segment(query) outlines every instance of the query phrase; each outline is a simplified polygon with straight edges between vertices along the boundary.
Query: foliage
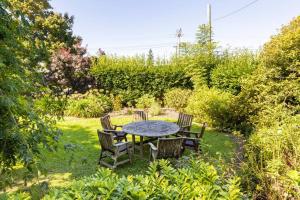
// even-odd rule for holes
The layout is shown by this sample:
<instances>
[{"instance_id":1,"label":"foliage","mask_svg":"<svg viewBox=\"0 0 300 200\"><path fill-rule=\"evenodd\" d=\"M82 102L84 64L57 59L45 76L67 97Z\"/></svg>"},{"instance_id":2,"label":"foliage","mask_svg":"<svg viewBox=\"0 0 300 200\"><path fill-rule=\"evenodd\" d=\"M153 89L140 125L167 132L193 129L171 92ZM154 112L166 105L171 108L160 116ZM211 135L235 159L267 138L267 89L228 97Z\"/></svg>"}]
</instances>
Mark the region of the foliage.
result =
<instances>
[{"instance_id":1,"label":"foliage","mask_svg":"<svg viewBox=\"0 0 300 200\"><path fill-rule=\"evenodd\" d=\"M151 107L151 106L155 101L155 97L151 95L147 94L144 95L137 100L137 102L136 107L142 109L147 109Z\"/></svg>"},{"instance_id":2,"label":"foliage","mask_svg":"<svg viewBox=\"0 0 300 200\"><path fill-rule=\"evenodd\" d=\"M73 36L72 28L73 22L73 17L68 16L68 14L63 15L59 13L54 12L51 7L48 0L29 0L25 1L13 0L9 0L10 8L13 14L17 17L18 13L22 13L22 18L26 24L30 25L30 31L26 32L26 36L30 39L23 43L31 53L28 54L28 61L38 63L42 61L48 64L50 60L51 55L59 49L69 47L73 45L77 37ZM36 52L34 56L31 55L32 52Z\"/></svg>"},{"instance_id":3,"label":"foliage","mask_svg":"<svg viewBox=\"0 0 300 200\"><path fill-rule=\"evenodd\" d=\"M154 57L152 49L150 49L148 53L146 62L147 64L146 65L150 67L154 65Z\"/></svg>"},{"instance_id":4,"label":"foliage","mask_svg":"<svg viewBox=\"0 0 300 200\"><path fill-rule=\"evenodd\" d=\"M156 101L152 103L150 109L149 107L149 112L151 115L152 116L157 116L161 114L162 114L162 112L161 105L157 102Z\"/></svg>"},{"instance_id":5,"label":"foliage","mask_svg":"<svg viewBox=\"0 0 300 200\"><path fill-rule=\"evenodd\" d=\"M234 94L238 94L241 89L241 83L242 79L250 75L255 69L257 65L257 59L253 53L246 50L238 50L233 53L226 53L222 56L222 60L213 70L211 76L212 82L212 86L222 90L230 92Z\"/></svg>"},{"instance_id":6,"label":"foliage","mask_svg":"<svg viewBox=\"0 0 300 200\"><path fill-rule=\"evenodd\" d=\"M217 51L218 45L214 41L210 39L210 27L204 24L199 26L196 35L196 43L187 43L185 42L180 44L180 57L172 58L172 64L176 66L184 66L186 70L187 75L191 76L194 84L195 88L200 88L204 86L211 86L211 72L217 65L220 61L221 57L218 55Z\"/></svg>"},{"instance_id":7,"label":"foliage","mask_svg":"<svg viewBox=\"0 0 300 200\"><path fill-rule=\"evenodd\" d=\"M40 160L40 151L42 147L51 151L55 150L57 141L60 135L60 131L55 128L55 115L51 114L52 109L46 110L41 107L36 108L34 98L49 92L42 84L40 71L43 68L38 64L46 59L42 55L43 49L30 37L35 34L32 32L33 21L20 10L16 11L15 6L19 2L2 0L0 4L0 99L0 188L2 189L12 182L11 169L18 164L25 167L24 173L19 175L24 178L26 184L28 180L37 175L44 172L42 164ZM35 4L32 0L31 4Z\"/></svg>"},{"instance_id":8,"label":"foliage","mask_svg":"<svg viewBox=\"0 0 300 200\"><path fill-rule=\"evenodd\" d=\"M271 41L266 44L260 56L261 63L253 73L254 74L242 81L242 91L235 100L235 111L238 116L240 123L248 124L248 127L261 126L272 126L279 123L284 119L286 115L293 115L299 113L300 109L300 85L299 66L300 58L299 54L300 50L300 17L296 17L289 25L283 27L281 32L277 36L272 37Z\"/></svg>"},{"instance_id":9,"label":"foliage","mask_svg":"<svg viewBox=\"0 0 300 200\"><path fill-rule=\"evenodd\" d=\"M69 104L66 111L66 115L70 116L83 117L99 117L108 112L112 110L112 103L110 98L94 90L90 90L90 91L84 94L72 94L69 100Z\"/></svg>"},{"instance_id":10,"label":"foliage","mask_svg":"<svg viewBox=\"0 0 300 200\"><path fill-rule=\"evenodd\" d=\"M244 169L245 184L253 194L254 198L283 199L299 199L299 182L300 167L299 164L299 150L300 144L299 137L300 83L300 73L299 69L300 57L300 17L297 17L289 24L283 27L280 33L272 38L268 43L266 43L260 56L261 63L251 76L243 82L241 92L236 100L236 111L242 121L255 128L255 132L251 135L248 143L246 147L246 159Z\"/></svg>"},{"instance_id":11,"label":"foliage","mask_svg":"<svg viewBox=\"0 0 300 200\"><path fill-rule=\"evenodd\" d=\"M237 199L241 198L242 194L239 188L239 178L235 177L231 177L223 179L218 173L214 167L202 161L192 161L189 168L173 169L168 161L162 160L161 161L152 163L151 164L146 175L140 175L124 177L125 176L119 177L109 169L101 168L99 170L95 175L73 182L69 187L60 189L54 189L43 199L72 199L76 198L83 199L94 199L98 198L105 199L181 199L195 199L199 198L206 199L218 199L222 198L227 199Z\"/></svg>"},{"instance_id":12,"label":"foliage","mask_svg":"<svg viewBox=\"0 0 300 200\"><path fill-rule=\"evenodd\" d=\"M121 58L105 56L102 56L95 60L92 69L92 73L96 80L98 88L105 90L105 92L115 95L122 95L123 104L131 103L135 104L137 99L145 94L150 94L161 100L165 91L174 87L185 88L191 89L193 85L189 76L186 76L183 67L167 66L160 66L146 67L142 58Z\"/></svg>"},{"instance_id":13,"label":"foliage","mask_svg":"<svg viewBox=\"0 0 300 200\"><path fill-rule=\"evenodd\" d=\"M243 168L244 169L245 183L256 198L266 197L269 199L300 199L300 141L299 136L300 132L300 128L297 127L300 117L287 120L286 123L280 126L259 128L254 134L250 136L246 149L246 161Z\"/></svg>"},{"instance_id":14,"label":"foliage","mask_svg":"<svg viewBox=\"0 0 300 200\"><path fill-rule=\"evenodd\" d=\"M232 95L223 91L214 88L208 89L210 88L203 87L203 88L196 90L189 99L186 111L194 116L196 121L201 122L207 122L211 125L222 129L224 128L228 128L230 124L231 112L230 113Z\"/></svg>"},{"instance_id":15,"label":"foliage","mask_svg":"<svg viewBox=\"0 0 300 200\"><path fill-rule=\"evenodd\" d=\"M165 95L164 101L166 106L167 106L170 108L175 108L177 111L182 112L185 108L187 105L188 99L190 98L192 91L190 90L182 89L178 88L174 88L166 92Z\"/></svg>"},{"instance_id":16,"label":"foliage","mask_svg":"<svg viewBox=\"0 0 300 200\"><path fill-rule=\"evenodd\" d=\"M52 55L51 59L51 63L45 76L48 83L53 90L59 90L56 92L61 92L67 89L73 92L77 91L82 93L88 90L93 84L93 80L91 76L90 78L89 72L91 63L89 57L85 55L87 51L85 47L81 47L81 42L80 40L70 48L66 48L60 49Z\"/></svg>"},{"instance_id":17,"label":"foliage","mask_svg":"<svg viewBox=\"0 0 300 200\"><path fill-rule=\"evenodd\" d=\"M120 96L118 95L116 96L112 96L112 100L113 110L116 111L120 111L122 108L122 100Z\"/></svg>"}]
</instances>

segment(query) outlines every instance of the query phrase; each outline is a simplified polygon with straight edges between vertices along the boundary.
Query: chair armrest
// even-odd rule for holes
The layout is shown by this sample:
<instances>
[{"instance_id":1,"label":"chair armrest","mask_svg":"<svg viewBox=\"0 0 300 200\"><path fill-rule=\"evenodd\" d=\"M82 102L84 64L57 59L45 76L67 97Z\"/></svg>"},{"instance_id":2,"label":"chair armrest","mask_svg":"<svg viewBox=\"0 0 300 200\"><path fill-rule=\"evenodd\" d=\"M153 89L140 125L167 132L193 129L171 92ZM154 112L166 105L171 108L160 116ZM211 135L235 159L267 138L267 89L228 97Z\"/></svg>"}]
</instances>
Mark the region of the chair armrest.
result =
<instances>
[{"instance_id":1,"label":"chair armrest","mask_svg":"<svg viewBox=\"0 0 300 200\"><path fill-rule=\"evenodd\" d=\"M113 130L105 129L104 128L104 132L115 133L115 134L118 133L122 133L122 131Z\"/></svg>"},{"instance_id":2,"label":"chair armrest","mask_svg":"<svg viewBox=\"0 0 300 200\"><path fill-rule=\"evenodd\" d=\"M113 125L115 129L120 128L124 127L122 126L124 125Z\"/></svg>"},{"instance_id":3,"label":"chair armrest","mask_svg":"<svg viewBox=\"0 0 300 200\"><path fill-rule=\"evenodd\" d=\"M156 151L157 151L157 147L153 144L150 142L148 143L151 149L151 150Z\"/></svg>"}]
</instances>

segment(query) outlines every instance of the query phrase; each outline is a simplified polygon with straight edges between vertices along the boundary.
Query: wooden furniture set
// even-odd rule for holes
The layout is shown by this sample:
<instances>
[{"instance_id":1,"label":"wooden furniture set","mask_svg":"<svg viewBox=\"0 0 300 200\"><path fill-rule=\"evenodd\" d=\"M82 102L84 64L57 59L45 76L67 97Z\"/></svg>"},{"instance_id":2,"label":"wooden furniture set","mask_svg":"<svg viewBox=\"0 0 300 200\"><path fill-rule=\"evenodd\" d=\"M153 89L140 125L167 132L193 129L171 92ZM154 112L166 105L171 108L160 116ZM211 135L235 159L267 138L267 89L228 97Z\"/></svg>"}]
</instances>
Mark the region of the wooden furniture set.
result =
<instances>
[{"instance_id":1,"label":"wooden furniture set","mask_svg":"<svg viewBox=\"0 0 300 200\"><path fill-rule=\"evenodd\" d=\"M122 126L114 125L111 123L110 116L106 115L100 118L100 121L104 131L97 131L101 148L99 160L99 164L100 164L113 169L119 165L128 162L132 162L132 155L135 149L139 150L142 158L143 156L143 149L145 144L149 144L150 148L150 160L153 160L165 158L179 158L186 148L191 149L197 152L201 151L200 141L203 136L207 123L203 123L200 132L191 132L193 116L182 113L179 113L178 122L174 123L157 120L148 120L147 114L143 111L135 111L134 116L135 122ZM112 165L105 161L105 157L110 157L113 161ZM127 134L132 134L132 143L127 141ZM124 155L128 155L128 159L119 160L120 156ZM157 147L149 141L157 140ZM137 143L135 136L139 136L141 140ZM176 134L176 137L169 138L168 136ZM117 128L122 128L122 130L117 130Z\"/></svg>"}]
</instances>

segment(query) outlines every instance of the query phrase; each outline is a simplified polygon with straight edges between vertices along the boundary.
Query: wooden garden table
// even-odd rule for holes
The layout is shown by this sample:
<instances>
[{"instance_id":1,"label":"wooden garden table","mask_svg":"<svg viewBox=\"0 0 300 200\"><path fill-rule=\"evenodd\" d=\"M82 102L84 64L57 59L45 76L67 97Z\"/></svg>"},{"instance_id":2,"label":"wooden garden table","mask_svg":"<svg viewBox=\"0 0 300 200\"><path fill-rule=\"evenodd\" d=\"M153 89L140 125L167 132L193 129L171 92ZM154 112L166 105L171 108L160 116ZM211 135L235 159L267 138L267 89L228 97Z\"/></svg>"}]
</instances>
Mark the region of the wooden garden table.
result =
<instances>
[{"instance_id":1,"label":"wooden garden table","mask_svg":"<svg viewBox=\"0 0 300 200\"><path fill-rule=\"evenodd\" d=\"M128 134L132 134L133 145L133 149L137 148L136 144L138 144L139 144L139 148L140 152L142 158L143 156L143 147L144 143L155 140L156 139L160 137L164 137L177 133L180 129L180 128L177 124L169 122L167 122L159 120L147 120L143 121L133 122L123 126L123 131ZM135 138L135 136L140 136L140 142L136 143ZM144 141L144 137L146 137L150 139L145 141Z\"/></svg>"}]
</instances>

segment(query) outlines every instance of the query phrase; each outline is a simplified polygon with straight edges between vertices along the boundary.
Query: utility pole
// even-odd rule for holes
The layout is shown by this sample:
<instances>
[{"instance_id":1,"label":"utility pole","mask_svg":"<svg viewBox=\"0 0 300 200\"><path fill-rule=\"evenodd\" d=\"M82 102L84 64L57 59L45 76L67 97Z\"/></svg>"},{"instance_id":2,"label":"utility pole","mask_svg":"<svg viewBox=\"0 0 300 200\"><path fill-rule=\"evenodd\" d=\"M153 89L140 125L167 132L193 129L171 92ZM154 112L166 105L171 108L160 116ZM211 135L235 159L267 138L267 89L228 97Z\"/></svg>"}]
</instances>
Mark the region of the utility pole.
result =
<instances>
[{"instance_id":1,"label":"utility pole","mask_svg":"<svg viewBox=\"0 0 300 200\"><path fill-rule=\"evenodd\" d=\"M179 28L176 32L177 41L176 52L176 57L179 57L180 55L180 48L181 38L183 35L182 28Z\"/></svg>"},{"instance_id":2,"label":"utility pole","mask_svg":"<svg viewBox=\"0 0 300 200\"><path fill-rule=\"evenodd\" d=\"M211 16L211 6L209 3L207 6L207 15L208 19L209 33L209 38L211 44L212 41L212 31Z\"/></svg>"}]
</instances>

